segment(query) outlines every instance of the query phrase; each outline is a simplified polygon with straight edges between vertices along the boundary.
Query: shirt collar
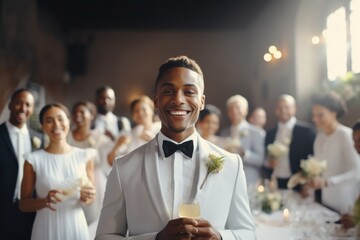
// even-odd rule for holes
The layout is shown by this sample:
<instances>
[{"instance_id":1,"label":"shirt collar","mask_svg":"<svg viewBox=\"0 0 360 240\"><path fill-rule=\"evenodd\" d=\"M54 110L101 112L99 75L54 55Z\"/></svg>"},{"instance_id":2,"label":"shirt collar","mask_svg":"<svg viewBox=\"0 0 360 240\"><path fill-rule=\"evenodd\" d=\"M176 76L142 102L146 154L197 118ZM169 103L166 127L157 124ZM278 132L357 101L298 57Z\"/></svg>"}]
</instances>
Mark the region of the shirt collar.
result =
<instances>
[{"instance_id":1,"label":"shirt collar","mask_svg":"<svg viewBox=\"0 0 360 240\"><path fill-rule=\"evenodd\" d=\"M293 129L296 123L296 119L295 117L291 117L287 122L283 123L282 122L278 122L278 128L282 128Z\"/></svg>"},{"instance_id":2,"label":"shirt collar","mask_svg":"<svg viewBox=\"0 0 360 240\"><path fill-rule=\"evenodd\" d=\"M14 133L22 133L24 135L28 135L29 133L29 131L26 124L24 124L22 128L19 128L15 126L8 121L6 123L7 129L8 127L9 132Z\"/></svg>"},{"instance_id":3,"label":"shirt collar","mask_svg":"<svg viewBox=\"0 0 360 240\"><path fill-rule=\"evenodd\" d=\"M164 140L170 141L176 144L180 144L187 141L192 140L194 148L193 157L196 150L197 150L198 142L198 134L196 130L191 136L190 134L190 136L179 143L171 139L166 136L160 131L158 135L157 134L157 139L159 146L160 152L160 156L161 154L162 159L166 159L165 158L164 152L162 146ZM189 158L188 157L184 155L185 158Z\"/></svg>"}]
</instances>

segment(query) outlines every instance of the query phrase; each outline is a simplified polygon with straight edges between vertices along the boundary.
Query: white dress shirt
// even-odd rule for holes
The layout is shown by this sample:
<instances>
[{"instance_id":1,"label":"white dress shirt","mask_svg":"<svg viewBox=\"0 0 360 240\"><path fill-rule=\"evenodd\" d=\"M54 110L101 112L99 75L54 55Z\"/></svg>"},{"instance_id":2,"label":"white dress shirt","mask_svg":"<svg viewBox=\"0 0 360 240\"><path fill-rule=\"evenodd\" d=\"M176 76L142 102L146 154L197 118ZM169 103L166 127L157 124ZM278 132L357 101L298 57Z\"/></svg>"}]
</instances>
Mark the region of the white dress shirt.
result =
<instances>
[{"instance_id":1,"label":"white dress shirt","mask_svg":"<svg viewBox=\"0 0 360 240\"><path fill-rule=\"evenodd\" d=\"M158 135L158 142L160 150L159 165L159 169L161 189L164 194L165 200L167 207L169 215L173 218L179 218L178 209L184 200L188 200L192 198L191 194L193 186L193 180L196 168L196 150L198 145L196 132L186 139L180 143L178 143L167 137L160 132ZM170 141L176 144L180 144L187 141L192 140L194 145L194 151L192 159L188 157L180 151L177 151L172 155L166 158L163 151L162 146L164 140Z\"/></svg>"},{"instance_id":2,"label":"white dress shirt","mask_svg":"<svg viewBox=\"0 0 360 240\"><path fill-rule=\"evenodd\" d=\"M101 133L105 133L105 130L109 130L116 139L118 137L120 133L118 123L118 117L111 112L108 112L106 115L100 114L97 115L95 121L95 129ZM129 121L126 117L121 117L121 121L122 121L124 126L122 131L128 132L131 130L131 126Z\"/></svg>"},{"instance_id":3,"label":"white dress shirt","mask_svg":"<svg viewBox=\"0 0 360 240\"><path fill-rule=\"evenodd\" d=\"M279 122L277 132L275 137L275 141L279 142L285 145L289 148L290 142L291 144L292 134L293 130L296 123L296 118L292 117L285 123ZM288 178L292 175L290 167L289 150L288 153L284 156L279 159L276 166L274 170L273 176L279 178Z\"/></svg>"},{"instance_id":4,"label":"white dress shirt","mask_svg":"<svg viewBox=\"0 0 360 240\"><path fill-rule=\"evenodd\" d=\"M24 124L22 128L18 128L10 123L9 121L5 122L9 132L10 139L12 143L14 150L17 155L19 169L18 167L18 174L15 192L14 193L14 199L18 198L19 199L20 199L21 187L21 183L23 176L24 154L31 152L31 144L29 132L26 124Z\"/></svg>"}]
</instances>

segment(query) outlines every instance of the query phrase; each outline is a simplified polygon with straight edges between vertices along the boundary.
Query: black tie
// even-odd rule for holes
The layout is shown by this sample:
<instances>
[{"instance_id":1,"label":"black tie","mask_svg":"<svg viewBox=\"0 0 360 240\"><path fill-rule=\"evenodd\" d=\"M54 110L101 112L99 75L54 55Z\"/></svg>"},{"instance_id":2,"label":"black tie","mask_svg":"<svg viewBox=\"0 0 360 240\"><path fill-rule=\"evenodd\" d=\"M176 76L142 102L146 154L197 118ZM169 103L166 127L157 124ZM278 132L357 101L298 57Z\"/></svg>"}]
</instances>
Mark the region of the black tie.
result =
<instances>
[{"instance_id":1,"label":"black tie","mask_svg":"<svg viewBox=\"0 0 360 240\"><path fill-rule=\"evenodd\" d=\"M163 143L163 150L166 158L170 156L175 152L178 150L182 151L184 154L190 158L192 157L193 153L193 142L192 140L185 142L181 144L176 144L172 142L164 140Z\"/></svg>"}]
</instances>

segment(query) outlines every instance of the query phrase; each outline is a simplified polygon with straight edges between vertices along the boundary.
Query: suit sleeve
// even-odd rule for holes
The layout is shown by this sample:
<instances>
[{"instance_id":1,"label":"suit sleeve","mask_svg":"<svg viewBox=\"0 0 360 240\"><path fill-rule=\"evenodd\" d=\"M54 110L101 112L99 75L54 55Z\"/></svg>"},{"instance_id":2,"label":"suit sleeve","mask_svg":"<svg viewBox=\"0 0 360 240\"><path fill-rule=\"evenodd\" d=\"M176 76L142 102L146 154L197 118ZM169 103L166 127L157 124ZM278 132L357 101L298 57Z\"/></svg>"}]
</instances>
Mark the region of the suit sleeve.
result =
<instances>
[{"instance_id":1,"label":"suit sleeve","mask_svg":"<svg viewBox=\"0 0 360 240\"><path fill-rule=\"evenodd\" d=\"M234 193L232 199L228 217L225 227L226 230L220 230L219 232L221 235L223 240L251 240L256 239L255 229L252 216L250 211L249 202L247 194L247 190L245 182L245 176L244 172L241 158L237 155L238 161L238 172L236 182L234 188Z\"/></svg>"},{"instance_id":2,"label":"suit sleeve","mask_svg":"<svg viewBox=\"0 0 360 240\"><path fill-rule=\"evenodd\" d=\"M247 164L255 166L260 167L263 165L264 161L264 135L262 135L260 131L252 131L251 140L251 144L250 148L245 150L244 161Z\"/></svg>"}]
</instances>

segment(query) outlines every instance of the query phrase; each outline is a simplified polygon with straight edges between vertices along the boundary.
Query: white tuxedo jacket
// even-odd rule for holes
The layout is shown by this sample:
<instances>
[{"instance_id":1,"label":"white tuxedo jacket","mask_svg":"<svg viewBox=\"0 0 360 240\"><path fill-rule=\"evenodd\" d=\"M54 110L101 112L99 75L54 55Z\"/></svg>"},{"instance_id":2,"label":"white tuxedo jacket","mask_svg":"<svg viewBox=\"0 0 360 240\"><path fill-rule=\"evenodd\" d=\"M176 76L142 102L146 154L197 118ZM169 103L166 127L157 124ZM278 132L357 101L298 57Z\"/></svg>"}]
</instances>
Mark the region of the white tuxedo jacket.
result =
<instances>
[{"instance_id":1,"label":"white tuxedo jacket","mask_svg":"<svg viewBox=\"0 0 360 240\"><path fill-rule=\"evenodd\" d=\"M162 230L171 219L168 213L163 193L161 189L158 168L160 152L156 136L153 140L121 158L117 159L109 176L102 210L98 226L96 239L113 239L154 240L158 232ZM199 201L201 208L201 218L208 220L220 233L224 240L251 240L256 238L253 222L249 207L244 172L241 158L237 155L225 151L203 139L199 135L199 152L194 154L199 162L199 171L195 176L194 180L197 185L196 192L196 197ZM206 175L207 170L206 163L209 153L216 153L225 157L224 169L218 173L211 174L201 190L200 186Z\"/></svg>"}]
</instances>

